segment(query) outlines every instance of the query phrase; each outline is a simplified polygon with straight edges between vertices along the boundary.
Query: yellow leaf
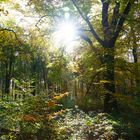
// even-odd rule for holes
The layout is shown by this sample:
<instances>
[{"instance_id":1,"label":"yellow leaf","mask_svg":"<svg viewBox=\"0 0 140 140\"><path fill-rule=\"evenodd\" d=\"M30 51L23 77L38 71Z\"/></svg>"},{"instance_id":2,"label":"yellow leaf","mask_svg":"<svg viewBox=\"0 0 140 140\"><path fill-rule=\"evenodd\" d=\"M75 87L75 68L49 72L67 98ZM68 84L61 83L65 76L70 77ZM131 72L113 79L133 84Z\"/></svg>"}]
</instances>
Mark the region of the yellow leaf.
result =
<instances>
[{"instance_id":1,"label":"yellow leaf","mask_svg":"<svg viewBox=\"0 0 140 140\"><path fill-rule=\"evenodd\" d=\"M48 108L49 107L55 106L55 102L51 100L47 103Z\"/></svg>"},{"instance_id":2,"label":"yellow leaf","mask_svg":"<svg viewBox=\"0 0 140 140\"><path fill-rule=\"evenodd\" d=\"M110 81L106 80L100 80L100 83L112 83Z\"/></svg>"},{"instance_id":3,"label":"yellow leaf","mask_svg":"<svg viewBox=\"0 0 140 140\"><path fill-rule=\"evenodd\" d=\"M30 115L24 115L22 119L25 121L30 122L35 122L36 120L36 118L34 116Z\"/></svg>"},{"instance_id":4,"label":"yellow leaf","mask_svg":"<svg viewBox=\"0 0 140 140\"><path fill-rule=\"evenodd\" d=\"M53 119L53 116L49 115L47 119L50 121Z\"/></svg>"}]
</instances>

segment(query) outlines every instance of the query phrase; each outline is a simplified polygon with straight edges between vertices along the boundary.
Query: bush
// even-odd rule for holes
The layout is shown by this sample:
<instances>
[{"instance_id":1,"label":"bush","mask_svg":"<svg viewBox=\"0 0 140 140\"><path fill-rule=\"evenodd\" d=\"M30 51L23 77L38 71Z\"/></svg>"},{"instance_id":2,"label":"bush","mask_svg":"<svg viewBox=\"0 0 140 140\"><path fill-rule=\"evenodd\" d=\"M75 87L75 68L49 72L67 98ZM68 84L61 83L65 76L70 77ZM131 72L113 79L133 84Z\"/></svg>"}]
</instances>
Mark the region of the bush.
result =
<instances>
[{"instance_id":1,"label":"bush","mask_svg":"<svg viewBox=\"0 0 140 140\"><path fill-rule=\"evenodd\" d=\"M57 136L57 126L55 123L54 119L60 115L66 110L58 110L59 103L58 105L59 100L65 96L67 94L53 95L50 96L43 94L40 95L28 97L23 101L16 101L10 98L6 98L0 101L0 124L2 132L0 138L3 139L13 139L23 140L27 139L31 139L46 140L52 140L56 138ZM8 130L6 131L3 130Z\"/></svg>"}]
</instances>

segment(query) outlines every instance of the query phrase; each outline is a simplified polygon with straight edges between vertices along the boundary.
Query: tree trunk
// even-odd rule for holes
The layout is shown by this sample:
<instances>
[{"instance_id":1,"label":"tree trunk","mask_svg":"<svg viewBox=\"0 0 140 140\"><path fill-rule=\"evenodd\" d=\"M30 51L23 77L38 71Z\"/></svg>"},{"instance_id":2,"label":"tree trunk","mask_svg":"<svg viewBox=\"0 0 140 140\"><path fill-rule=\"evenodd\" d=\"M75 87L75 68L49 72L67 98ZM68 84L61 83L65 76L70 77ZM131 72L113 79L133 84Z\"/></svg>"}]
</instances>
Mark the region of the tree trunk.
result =
<instances>
[{"instance_id":1,"label":"tree trunk","mask_svg":"<svg viewBox=\"0 0 140 140\"><path fill-rule=\"evenodd\" d=\"M139 70L138 55L138 45L137 41L138 43L137 36L137 31L134 31L136 30L132 27L131 26L132 38L132 46L133 44L132 52L134 60L135 68L135 75L136 89L136 93L139 93L140 91L140 71L139 73L140 70Z\"/></svg>"},{"instance_id":2,"label":"tree trunk","mask_svg":"<svg viewBox=\"0 0 140 140\"><path fill-rule=\"evenodd\" d=\"M105 92L104 101L104 112L108 112L108 113L114 110L115 111L117 111L117 102L115 98L114 99L115 89L115 82L114 67L114 46L110 47L112 48L105 48L104 61L104 63L103 61L105 67L104 80L105 80L104 83Z\"/></svg>"},{"instance_id":3,"label":"tree trunk","mask_svg":"<svg viewBox=\"0 0 140 140\"><path fill-rule=\"evenodd\" d=\"M5 80L5 93L8 94L10 93L10 83L12 76L12 65L13 63L11 58L9 61L9 62L6 63L6 67Z\"/></svg>"}]
</instances>

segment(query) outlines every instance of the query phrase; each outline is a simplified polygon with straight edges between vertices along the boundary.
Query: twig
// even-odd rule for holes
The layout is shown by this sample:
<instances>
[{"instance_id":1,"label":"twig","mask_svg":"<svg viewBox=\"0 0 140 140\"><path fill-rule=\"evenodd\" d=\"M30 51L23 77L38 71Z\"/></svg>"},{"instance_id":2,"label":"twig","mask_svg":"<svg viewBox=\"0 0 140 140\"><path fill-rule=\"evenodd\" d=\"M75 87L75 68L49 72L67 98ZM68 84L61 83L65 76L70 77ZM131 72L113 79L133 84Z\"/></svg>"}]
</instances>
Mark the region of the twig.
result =
<instances>
[{"instance_id":1,"label":"twig","mask_svg":"<svg viewBox=\"0 0 140 140\"><path fill-rule=\"evenodd\" d=\"M40 31L40 27L39 29L38 25L41 21L42 19L48 16L51 16L49 15L44 15L40 17L40 18L35 25Z\"/></svg>"}]
</instances>

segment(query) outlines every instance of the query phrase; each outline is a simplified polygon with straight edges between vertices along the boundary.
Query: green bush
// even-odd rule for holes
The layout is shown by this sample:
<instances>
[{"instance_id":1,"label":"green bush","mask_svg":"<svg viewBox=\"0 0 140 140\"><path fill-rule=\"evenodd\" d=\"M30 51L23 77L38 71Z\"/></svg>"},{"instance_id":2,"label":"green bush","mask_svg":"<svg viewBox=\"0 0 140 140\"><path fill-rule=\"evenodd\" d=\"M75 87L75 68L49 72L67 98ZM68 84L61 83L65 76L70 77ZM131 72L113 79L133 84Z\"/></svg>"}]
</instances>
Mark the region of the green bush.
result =
<instances>
[{"instance_id":1,"label":"green bush","mask_svg":"<svg viewBox=\"0 0 140 140\"><path fill-rule=\"evenodd\" d=\"M54 95L48 96L44 94L43 94L35 96L27 97L26 98L26 99L18 101L14 100L11 98L4 98L4 99L0 101L0 128L1 130L0 139L15 139L22 140L29 139L33 140L37 138L39 140L52 140L56 138L57 136L57 126L54 120L56 118L64 112L64 110L58 110L58 103L60 99L64 96L66 95L62 94L61 94L57 96L52 96Z\"/></svg>"}]
</instances>

